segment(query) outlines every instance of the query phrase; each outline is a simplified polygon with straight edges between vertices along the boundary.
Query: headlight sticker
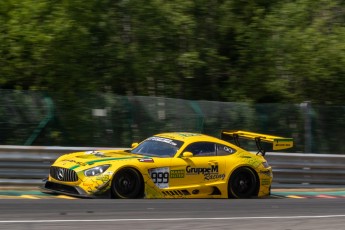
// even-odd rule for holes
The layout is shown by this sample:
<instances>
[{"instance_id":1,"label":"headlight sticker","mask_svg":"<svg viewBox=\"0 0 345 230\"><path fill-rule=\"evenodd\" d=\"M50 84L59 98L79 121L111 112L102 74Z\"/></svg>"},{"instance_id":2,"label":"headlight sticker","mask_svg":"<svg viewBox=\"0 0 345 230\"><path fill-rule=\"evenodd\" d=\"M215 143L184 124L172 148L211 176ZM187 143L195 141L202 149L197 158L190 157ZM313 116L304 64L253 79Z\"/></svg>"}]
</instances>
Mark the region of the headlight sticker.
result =
<instances>
[{"instance_id":1,"label":"headlight sticker","mask_svg":"<svg viewBox=\"0 0 345 230\"><path fill-rule=\"evenodd\" d=\"M164 167L162 168L157 168L149 169L149 174L152 180L155 184L157 187L162 188L168 188L169 186L169 179L170 171L169 167Z\"/></svg>"}]
</instances>

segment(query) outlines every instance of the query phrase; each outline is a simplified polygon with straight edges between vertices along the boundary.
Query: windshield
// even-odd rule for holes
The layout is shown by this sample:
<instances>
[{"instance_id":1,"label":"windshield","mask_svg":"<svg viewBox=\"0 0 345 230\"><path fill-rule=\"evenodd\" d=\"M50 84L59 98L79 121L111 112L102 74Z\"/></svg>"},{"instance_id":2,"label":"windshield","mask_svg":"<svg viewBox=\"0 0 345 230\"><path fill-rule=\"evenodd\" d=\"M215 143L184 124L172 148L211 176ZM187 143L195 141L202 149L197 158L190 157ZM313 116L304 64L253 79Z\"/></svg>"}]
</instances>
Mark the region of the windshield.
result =
<instances>
[{"instance_id":1,"label":"windshield","mask_svg":"<svg viewBox=\"0 0 345 230\"><path fill-rule=\"evenodd\" d=\"M158 137L150 137L141 143L135 148L131 150L131 153L133 153L151 156L164 157L173 157L179 149L183 144L183 142L181 141L166 138Z\"/></svg>"}]
</instances>

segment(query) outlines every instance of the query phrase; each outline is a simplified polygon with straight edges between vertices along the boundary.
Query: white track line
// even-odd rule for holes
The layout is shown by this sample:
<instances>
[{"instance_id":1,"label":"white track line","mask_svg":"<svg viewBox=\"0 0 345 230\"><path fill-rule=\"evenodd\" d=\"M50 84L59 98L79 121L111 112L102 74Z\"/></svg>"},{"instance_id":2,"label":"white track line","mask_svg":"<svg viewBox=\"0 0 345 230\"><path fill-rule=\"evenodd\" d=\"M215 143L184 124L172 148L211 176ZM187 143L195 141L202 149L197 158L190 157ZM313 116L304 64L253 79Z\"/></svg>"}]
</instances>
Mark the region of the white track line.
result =
<instances>
[{"instance_id":1,"label":"white track line","mask_svg":"<svg viewBox=\"0 0 345 230\"><path fill-rule=\"evenodd\" d=\"M288 216L256 217L231 217L209 218L169 218L141 219L91 219L87 220L83 219L59 220L60 219L54 220L0 220L0 223L51 223L76 222L120 222L143 221L147 221L145 222L154 221L177 221L210 220L241 220L264 219L301 219L324 218L344 218L345 216L345 215L322 215L320 216Z\"/></svg>"}]
</instances>

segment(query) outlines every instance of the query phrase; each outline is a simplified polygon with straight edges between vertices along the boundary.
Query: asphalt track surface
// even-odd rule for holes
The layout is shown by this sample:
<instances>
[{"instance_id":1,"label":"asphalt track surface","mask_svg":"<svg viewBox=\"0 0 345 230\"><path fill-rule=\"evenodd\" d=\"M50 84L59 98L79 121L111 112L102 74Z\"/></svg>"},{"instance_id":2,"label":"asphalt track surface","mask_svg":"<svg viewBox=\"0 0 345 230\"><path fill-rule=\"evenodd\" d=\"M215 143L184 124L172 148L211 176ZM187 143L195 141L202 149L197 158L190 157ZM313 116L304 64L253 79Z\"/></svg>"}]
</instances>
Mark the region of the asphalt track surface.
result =
<instances>
[{"instance_id":1,"label":"asphalt track surface","mask_svg":"<svg viewBox=\"0 0 345 230\"><path fill-rule=\"evenodd\" d=\"M107 199L96 200L88 199L75 199L67 197L47 197L41 198L30 195L15 199L12 195L9 199L5 198L0 198L0 229L27 230L33 230L82 229L86 230L105 229L119 229L123 230L138 229L229 229L242 230L246 229L265 230L322 230L340 230L345 229L345 196L339 192L334 196L318 196L322 193L306 193L299 197L295 191L291 196L283 192L277 193L269 198L251 199L176 199L172 200L164 199L111 200Z\"/></svg>"}]
</instances>

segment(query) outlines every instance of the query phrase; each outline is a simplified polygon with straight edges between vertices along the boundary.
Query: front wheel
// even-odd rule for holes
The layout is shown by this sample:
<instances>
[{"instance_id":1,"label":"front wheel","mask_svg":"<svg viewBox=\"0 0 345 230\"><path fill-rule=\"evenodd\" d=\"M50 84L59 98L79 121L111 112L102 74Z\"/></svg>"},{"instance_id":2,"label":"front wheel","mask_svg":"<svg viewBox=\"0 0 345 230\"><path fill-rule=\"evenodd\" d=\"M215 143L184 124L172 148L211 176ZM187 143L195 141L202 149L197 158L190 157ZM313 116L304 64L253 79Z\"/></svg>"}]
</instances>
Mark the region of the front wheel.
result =
<instances>
[{"instance_id":1,"label":"front wheel","mask_svg":"<svg viewBox=\"0 0 345 230\"><path fill-rule=\"evenodd\" d=\"M255 193L257 186L257 179L254 172L249 168L247 167L243 167L234 171L230 178L228 185L228 194L229 198L249 198L255 195Z\"/></svg>"},{"instance_id":2,"label":"front wheel","mask_svg":"<svg viewBox=\"0 0 345 230\"><path fill-rule=\"evenodd\" d=\"M138 171L134 169L130 168L124 168L126 169L122 169L114 175L114 177L112 181L112 193L115 198L123 198L127 199L134 198L138 198L142 196L143 185L143 181Z\"/></svg>"}]
</instances>

